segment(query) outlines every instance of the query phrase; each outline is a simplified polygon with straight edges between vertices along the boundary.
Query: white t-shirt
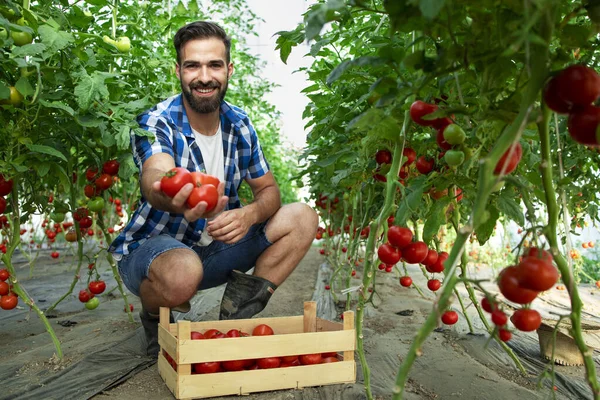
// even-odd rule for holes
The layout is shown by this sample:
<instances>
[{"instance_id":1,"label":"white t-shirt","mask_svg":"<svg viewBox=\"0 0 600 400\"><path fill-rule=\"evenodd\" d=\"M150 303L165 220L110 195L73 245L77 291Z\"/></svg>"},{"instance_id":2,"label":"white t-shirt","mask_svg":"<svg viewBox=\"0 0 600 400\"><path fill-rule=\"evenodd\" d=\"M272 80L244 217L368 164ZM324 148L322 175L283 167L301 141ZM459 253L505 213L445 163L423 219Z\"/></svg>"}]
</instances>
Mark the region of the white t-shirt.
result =
<instances>
[{"instance_id":1,"label":"white t-shirt","mask_svg":"<svg viewBox=\"0 0 600 400\"><path fill-rule=\"evenodd\" d=\"M204 135L192 129L197 143L200 149L204 163L205 168L207 173L218 178L222 183L224 180L224 161L222 137L222 132L220 124L215 135L210 136ZM205 229L201 234L201 238L198 244L202 246L208 246L213 240L212 238Z\"/></svg>"}]
</instances>

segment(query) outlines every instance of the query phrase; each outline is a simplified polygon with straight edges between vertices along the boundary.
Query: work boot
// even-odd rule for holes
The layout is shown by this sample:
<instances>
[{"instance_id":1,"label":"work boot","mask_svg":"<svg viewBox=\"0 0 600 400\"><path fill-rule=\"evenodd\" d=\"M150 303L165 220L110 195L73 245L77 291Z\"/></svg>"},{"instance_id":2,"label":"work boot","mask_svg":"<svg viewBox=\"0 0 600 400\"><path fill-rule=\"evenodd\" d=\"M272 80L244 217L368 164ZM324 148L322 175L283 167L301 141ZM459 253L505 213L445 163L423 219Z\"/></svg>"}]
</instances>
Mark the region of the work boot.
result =
<instances>
[{"instance_id":1,"label":"work boot","mask_svg":"<svg viewBox=\"0 0 600 400\"><path fill-rule=\"evenodd\" d=\"M142 309L139 313L140 319L144 330L146 341L146 354L153 358L157 358L160 350L160 346L158 342L158 335L159 315L151 313L142 308ZM169 314L170 323L174 323L174 318L172 313Z\"/></svg>"},{"instance_id":2,"label":"work boot","mask_svg":"<svg viewBox=\"0 0 600 400\"><path fill-rule=\"evenodd\" d=\"M252 317L264 309L277 286L268 280L252 275L245 274L239 271L233 270L230 275L222 298L219 318L220 320L237 319L247 319Z\"/></svg>"}]
</instances>

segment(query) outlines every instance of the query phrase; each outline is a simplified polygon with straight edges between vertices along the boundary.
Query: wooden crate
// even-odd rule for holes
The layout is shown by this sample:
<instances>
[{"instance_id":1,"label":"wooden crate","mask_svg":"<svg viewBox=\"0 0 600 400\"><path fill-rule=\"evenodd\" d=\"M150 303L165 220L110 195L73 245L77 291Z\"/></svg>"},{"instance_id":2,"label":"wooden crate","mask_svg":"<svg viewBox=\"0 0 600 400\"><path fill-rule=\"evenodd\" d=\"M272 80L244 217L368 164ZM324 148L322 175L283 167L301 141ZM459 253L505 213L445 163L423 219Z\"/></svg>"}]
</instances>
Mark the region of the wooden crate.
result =
<instances>
[{"instance_id":1,"label":"wooden crate","mask_svg":"<svg viewBox=\"0 0 600 400\"><path fill-rule=\"evenodd\" d=\"M227 395L241 395L256 392L356 382L356 366L354 358L354 351L356 347L356 333L354 325L354 314L351 310L344 313L343 324L316 318L316 302L304 302L304 316L197 322L179 321L173 324L169 324L169 308L160 308L159 341L161 348L158 361L159 373L176 399L204 398ZM192 364L202 362L235 360L320 353L338 352L339 362L322 364L259 370L250 370L204 374L192 374ZM213 328L226 332L231 329L238 329L250 333L258 324L268 324L274 331L276 335L202 340L191 340L191 331L203 331ZM163 349L177 362L177 370L173 369L163 354Z\"/></svg>"}]
</instances>

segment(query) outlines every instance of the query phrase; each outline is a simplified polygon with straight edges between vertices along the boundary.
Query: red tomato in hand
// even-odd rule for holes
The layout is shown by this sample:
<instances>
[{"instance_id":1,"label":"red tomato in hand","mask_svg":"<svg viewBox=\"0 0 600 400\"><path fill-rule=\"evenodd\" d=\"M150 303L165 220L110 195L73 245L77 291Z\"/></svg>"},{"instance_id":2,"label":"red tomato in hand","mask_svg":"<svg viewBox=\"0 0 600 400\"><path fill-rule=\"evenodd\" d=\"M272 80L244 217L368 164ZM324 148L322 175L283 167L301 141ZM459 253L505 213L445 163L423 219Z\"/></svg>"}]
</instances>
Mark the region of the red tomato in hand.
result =
<instances>
[{"instance_id":1,"label":"red tomato in hand","mask_svg":"<svg viewBox=\"0 0 600 400\"><path fill-rule=\"evenodd\" d=\"M402 254L398 249L394 247L387 243L381 245L378 249L378 256L381 261L386 264L391 265L395 265L400 259Z\"/></svg>"},{"instance_id":2,"label":"red tomato in hand","mask_svg":"<svg viewBox=\"0 0 600 400\"><path fill-rule=\"evenodd\" d=\"M441 318L442 322L447 325L453 325L457 322L459 317L457 312L452 310L449 310L444 313Z\"/></svg>"},{"instance_id":3,"label":"red tomato in hand","mask_svg":"<svg viewBox=\"0 0 600 400\"><path fill-rule=\"evenodd\" d=\"M526 332L537 330L542 323L541 316L538 311L530 309L519 309L511 316L511 320L514 325L518 330Z\"/></svg>"},{"instance_id":4,"label":"red tomato in hand","mask_svg":"<svg viewBox=\"0 0 600 400\"><path fill-rule=\"evenodd\" d=\"M421 262L426 258L428 251L427 245L423 241L419 241L410 244L403 249L402 250L402 258L407 262L411 264L417 264Z\"/></svg>"},{"instance_id":5,"label":"red tomato in hand","mask_svg":"<svg viewBox=\"0 0 600 400\"><path fill-rule=\"evenodd\" d=\"M519 283L520 277L520 272L516 266L509 266L502 270L498 279L498 286L502 294L510 301L520 304L527 304L534 300L539 295L537 291L532 290L521 287Z\"/></svg>"},{"instance_id":6,"label":"red tomato in hand","mask_svg":"<svg viewBox=\"0 0 600 400\"><path fill-rule=\"evenodd\" d=\"M494 174L499 175L504 168L504 174L509 174L515 170L521 159L522 155L522 146L518 141L516 144L512 144L506 151L502 156L498 162L494 170ZM509 160L508 157L512 150L512 154Z\"/></svg>"},{"instance_id":7,"label":"red tomato in hand","mask_svg":"<svg viewBox=\"0 0 600 400\"><path fill-rule=\"evenodd\" d=\"M193 208L200 202L206 202L207 206L206 211L211 211L216 207L219 198L217 188L210 184L206 184L201 186L194 188L191 193L187 200L188 207Z\"/></svg>"},{"instance_id":8,"label":"red tomato in hand","mask_svg":"<svg viewBox=\"0 0 600 400\"><path fill-rule=\"evenodd\" d=\"M269 357L267 358L262 358L257 360L256 362L259 368L260 369L264 369L279 368L281 364L281 359L278 357Z\"/></svg>"},{"instance_id":9,"label":"red tomato in hand","mask_svg":"<svg viewBox=\"0 0 600 400\"><path fill-rule=\"evenodd\" d=\"M411 243L413 237L413 233L409 228L397 226L391 226L388 231L388 240L391 245L396 248L401 249L407 246Z\"/></svg>"},{"instance_id":10,"label":"red tomato in hand","mask_svg":"<svg viewBox=\"0 0 600 400\"><path fill-rule=\"evenodd\" d=\"M253 333L252 331L252 336L266 336L273 335L274 333L273 329L269 326L265 324L260 324L254 328Z\"/></svg>"},{"instance_id":11,"label":"red tomato in hand","mask_svg":"<svg viewBox=\"0 0 600 400\"><path fill-rule=\"evenodd\" d=\"M299 358L301 364L303 365L307 365L320 364L322 360L322 355L319 353L315 354L312 354L300 355Z\"/></svg>"},{"instance_id":12,"label":"red tomato in hand","mask_svg":"<svg viewBox=\"0 0 600 400\"><path fill-rule=\"evenodd\" d=\"M188 170L181 167L177 167L172 169L165 174L161 180L161 190L169 197L174 197L181 189L185 184L189 183L194 184L192 176Z\"/></svg>"},{"instance_id":13,"label":"red tomato in hand","mask_svg":"<svg viewBox=\"0 0 600 400\"><path fill-rule=\"evenodd\" d=\"M220 182L218 178L214 176L205 173L199 172L190 172L194 185L196 186L205 185L203 184L213 185L217 189L220 183Z\"/></svg>"}]
</instances>

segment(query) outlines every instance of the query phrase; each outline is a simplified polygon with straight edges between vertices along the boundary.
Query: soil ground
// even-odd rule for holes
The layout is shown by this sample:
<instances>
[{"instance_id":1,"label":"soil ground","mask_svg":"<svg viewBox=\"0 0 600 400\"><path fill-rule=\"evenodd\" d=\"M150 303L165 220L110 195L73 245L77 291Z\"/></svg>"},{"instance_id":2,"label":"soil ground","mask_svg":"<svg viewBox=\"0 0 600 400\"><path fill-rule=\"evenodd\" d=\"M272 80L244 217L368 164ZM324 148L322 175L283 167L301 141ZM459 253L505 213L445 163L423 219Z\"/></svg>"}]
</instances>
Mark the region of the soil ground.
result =
<instances>
[{"instance_id":1,"label":"soil ground","mask_svg":"<svg viewBox=\"0 0 600 400\"><path fill-rule=\"evenodd\" d=\"M546 363L539 353L536 334L516 334L512 343L527 344L531 363L527 363L528 374L522 375L494 341L490 340L472 307L468 311L476 334L471 334L462 312L459 323L451 327L442 327L431 334L422 348L422 355L414 362L404 399L537 399L552 398L552 386L547 379L541 389L536 388L540 365ZM75 297L85 283L77 283L75 294L60 304L51 323L61 342L65 358L62 362L52 357L54 348L39 319L20 303L19 310L0 312L0 353L8 368L18 364L10 378L5 378L0 399L28 398L22 392L46 384L49 376L75 365L92 352L107 349L133 335L140 326L136 311L134 324L129 323L123 311L123 301L117 291L102 297L102 305L94 311L85 310ZM426 289L425 279L416 266L409 266L414 282L423 290L424 298L414 289L401 288L395 273L378 273L377 284L376 308L369 308L365 323L365 340L366 358L371 370L371 383L376 399L390 399L399 366L411 345L413 338L432 309L434 294ZM313 247L293 274L275 293L268 306L260 315L265 317L302 315L304 301L311 300L316 290L319 266L325 261ZM70 398L153 400L173 398L158 373L155 363L131 376L125 376L122 383L114 387L108 380L105 386L111 389ZM64 293L71 282L70 259L56 261L43 255L38 261L32 278L27 278L28 268L25 262L19 270L23 285L30 290L41 307L56 293ZM298 399L365 399L362 371L357 356L357 383L351 384L252 394L243 398L273 400ZM558 399L583 398L574 396L567 381L583 381L584 367L566 367L555 365L555 371L568 378L557 383L554 393ZM565 292L552 289L540 298L540 309L552 305L564 314L569 302ZM580 288L588 318L599 316L600 305L596 299L600 293L597 289L587 286ZM218 320L218 302L212 303L202 320ZM129 294L131 304L139 311L139 299ZM112 288L110 270L102 274ZM351 285L358 285L361 280L355 279ZM61 397L58 392L48 398Z\"/></svg>"}]
</instances>

